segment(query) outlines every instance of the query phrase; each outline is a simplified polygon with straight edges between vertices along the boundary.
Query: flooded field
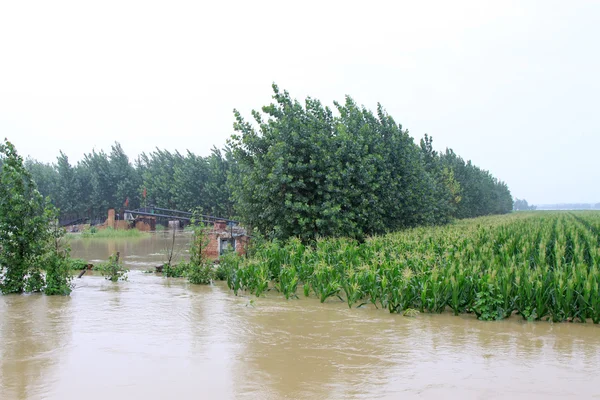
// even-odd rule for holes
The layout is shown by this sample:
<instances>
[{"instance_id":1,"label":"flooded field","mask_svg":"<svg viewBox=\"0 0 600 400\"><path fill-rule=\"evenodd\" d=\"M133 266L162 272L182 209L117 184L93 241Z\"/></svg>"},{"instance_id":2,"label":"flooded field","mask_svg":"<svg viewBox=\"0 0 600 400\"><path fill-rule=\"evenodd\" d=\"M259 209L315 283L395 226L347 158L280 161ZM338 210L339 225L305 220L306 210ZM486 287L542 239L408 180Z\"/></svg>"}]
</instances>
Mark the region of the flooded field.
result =
<instances>
[{"instance_id":1,"label":"flooded field","mask_svg":"<svg viewBox=\"0 0 600 400\"><path fill-rule=\"evenodd\" d=\"M495 399L600 398L600 327L590 324L527 323L515 318L499 322L481 322L468 315L461 316L421 314L412 319L372 308L350 309L338 300L321 304L314 298L287 301L273 292L262 298L234 296L225 285L193 286L180 279L166 279L141 271L161 261L162 237L156 236L132 241L72 242L73 255L93 261L106 259L109 253L120 250L131 271L127 282L112 283L94 275L75 280L76 287L70 297L31 295L0 297L0 399L163 399L167 398L248 399L323 399L474 398ZM182 250L186 245L186 236L177 240Z\"/></svg>"},{"instance_id":2,"label":"flooded field","mask_svg":"<svg viewBox=\"0 0 600 400\"><path fill-rule=\"evenodd\" d=\"M128 269L149 270L165 262L167 250L172 246L172 237L170 231L152 233L138 238L98 238L83 238L73 237L69 241L72 250L70 255L75 258L81 258L95 264L107 261L109 256L116 252L120 252L120 260ZM189 246L191 239L191 233L180 232L176 234L173 262L178 262L182 259L189 260Z\"/></svg>"}]
</instances>

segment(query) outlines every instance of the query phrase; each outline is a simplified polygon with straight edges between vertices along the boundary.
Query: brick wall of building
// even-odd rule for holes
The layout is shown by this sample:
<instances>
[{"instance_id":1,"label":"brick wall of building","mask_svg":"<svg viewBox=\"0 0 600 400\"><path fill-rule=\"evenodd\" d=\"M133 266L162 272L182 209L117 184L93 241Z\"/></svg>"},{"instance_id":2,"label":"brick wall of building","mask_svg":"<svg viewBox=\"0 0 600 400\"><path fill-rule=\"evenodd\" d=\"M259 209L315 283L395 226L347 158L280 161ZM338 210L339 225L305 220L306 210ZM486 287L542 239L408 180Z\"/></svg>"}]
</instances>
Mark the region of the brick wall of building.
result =
<instances>
[{"instance_id":1,"label":"brick wall of building","mask_svg":"<svg viewBox=\"0 0 600 400\"><path fill-rule=\"evenodd\" d=\"M209 258L214 259L218 258L220 254L220 244L221 240L229 240L233 237L235 241L235 251L241 255L245 254L246 247L249 239L244 228L237 226L232 228L227 226L224 221L217 221L208 233L209 241L204 254Z\"/></svg>"}]
</instances>

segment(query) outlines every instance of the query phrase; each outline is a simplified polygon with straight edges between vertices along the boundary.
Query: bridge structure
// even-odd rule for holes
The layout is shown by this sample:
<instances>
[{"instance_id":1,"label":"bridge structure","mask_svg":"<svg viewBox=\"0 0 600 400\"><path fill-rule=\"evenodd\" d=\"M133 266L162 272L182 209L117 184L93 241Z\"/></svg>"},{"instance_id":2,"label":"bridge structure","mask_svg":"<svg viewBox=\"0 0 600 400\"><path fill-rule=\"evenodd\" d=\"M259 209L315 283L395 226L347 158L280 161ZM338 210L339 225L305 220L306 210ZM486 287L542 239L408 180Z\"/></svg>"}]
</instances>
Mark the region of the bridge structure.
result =
<instances>
[{"instance_id":1,"label":"bridge structure","mask_svg":"<svg viewBox=\"0 0 600 400\"><path fill-rule=\"evenodd\" d=\"M91 208L83 212L61 213L59 217L59 225L62 227L74 225L88 224L92 226L97 225L101 225L105 223L108 217L108 213L106 209L99 210L98 209Z\"/></svg>"},{"instance_id":2,"label":"bridge structure","mask_svg":"<svg viewBox=\"0 0 600 400\"><path fill-rule=\"evenodd\" d=\"M227 227L234 227L239 226L239 221L229 219L205 214L194 214L190 212L151 206L134 209L122 209L117 212L106 210L99 212L91 209L82 213L68 213L62 214L59 218L59 223L61 227L86 224L93 225L104 225L113 213L115 222L124 220L129 222L144 221L151 224L153 231L156 223L164 225L168 225L169 221L178 221L183 225L188 225L194 219L207 225L213 225L217 222L224 222Z\"/></svg>"},{"instance_id":3,"label":"bridge structure","mask_svg":"<svg viewBox=\"0 0 600 400\"><path fill-rule=\"evenodd\" d=\"M239 221L205 214L197 214L186 211L170 209L153 206L134 209L122 209L118 211L114 209L106 210L106 214L94 215L89 213L61 215L59 221L62 226L70 226L73 231L81 228L73 225L83 225L88 224L101 225L115 229L128 229L135 228L141 231L155 231L158 224L171 227L177 229L195 222L201 222L210 227L207 231L208 242L204 251L209 258L216 258L232 249L239 254L245 253L250 237L244 227L240 226Z\"/></svg>"},{"instance_id":4,"label":"bridge structure","mask_svg":"<svg viewBox=\"0 0 600 400\"><path fill-rule=\"evenodd\" d=\"M163 208L152 206L129 210L130 209L123 210L123 219L135 220L139 218L150 217L158 220L171 221L181 221L184 225L190 223L194 217L196 221L209 225L213 225L217 222L223 221L229 226L239 226L239 221L229 219L205 214L194 214L190 212Z\"/></svg>"}]
</instances>

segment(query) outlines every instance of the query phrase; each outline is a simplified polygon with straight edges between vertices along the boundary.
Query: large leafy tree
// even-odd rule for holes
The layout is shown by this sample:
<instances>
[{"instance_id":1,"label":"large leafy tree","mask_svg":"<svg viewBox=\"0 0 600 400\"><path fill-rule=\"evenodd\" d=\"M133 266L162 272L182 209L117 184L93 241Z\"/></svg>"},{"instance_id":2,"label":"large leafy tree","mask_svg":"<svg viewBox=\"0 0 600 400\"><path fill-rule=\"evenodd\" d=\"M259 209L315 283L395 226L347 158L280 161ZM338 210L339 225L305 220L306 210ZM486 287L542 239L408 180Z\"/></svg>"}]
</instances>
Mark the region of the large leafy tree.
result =
<instances>
[{"instance_id":1,"label":"large leafy tree","mask_svg":"<svg viewBox=\"0 0 600 400\"><path fill-rule=\"evenodd\" d=\"M346 236L361 238L367 235L424 223L436 223L438 216L432 207L435 202L435 181L427 170L419 149L408 134L379 106L377 116L367 109L357 106L349 96L344 103L335 103L339 117L317 100L308 98L303 105L274 85L274 103L253 114L256 124L247 123L237 110L235 128L238 133L232 136L230 143L243 176L241 184L233 188L238 211L244 220L264 233L276 237L298 236L306 241L321 236Z\"/></svg>"},{"instance_id":2,"label":"large leafy tree","mask_svg":"<svg viewBox=\"0 0 600 400\"><path fill-rule=\"evenodd\" d=\"M0 146L0 158L2 162L0 173L0 292L5 293L19 293L25 290L38 291L43 289L44 281L41 271L40 265L48 251L48 246L51 236L49 227L54 218L53 213L47 209L43 198L37 189L31 175L24 166L23 159L18 154L15 147L6 139Z\"/></svg>"},{"instance_id":3,"label":"large leafy tree","mask_svg":"<svg viewBox=\"0 0 600 400\"><path fill-rule=\"evenodd\" d=\"M239 133L232 136L230 143L240 169L241 181L234 189L237 211L247 223L265 233L278 237L299 236L307 238L336 232L341 224L335 217L341 210L337 189L328 178L327 173L335 170L332 138L334 133L332 112L315 100L307 99L305 108L299 102L292 100L287 92L281 93L275 85L274 103L262 109L269 119L263 122L263 116L257 112L252 112L259 129L243 119L240 113L236 111L235 130Z\"/></svg>"},{"instance_id":4,"label":"large leafy tree","mask_svg":"<svg viewBox=\"0 0 600 400\"><path fill-rule=\"evenodd\" d=\"M402 127L378 105L377 114L359 106L349 97L342 103L335 103L337 114L314 99L309 98L302 104L274 85L273 103L262 108L262 113L253 110L254 123L248 122L235 110L235 133L229 142L242 177L232 189L238 213L245 222L271 237L286 238L294 235L308 241L321 236L347 236L360 239L364 236L417 225L446 223L456 216L466 217L510 211L510 193L505 184L449 151L443 156L433 150L431 137L425 136L419 147Z\"/></svg>"}]
</instances>

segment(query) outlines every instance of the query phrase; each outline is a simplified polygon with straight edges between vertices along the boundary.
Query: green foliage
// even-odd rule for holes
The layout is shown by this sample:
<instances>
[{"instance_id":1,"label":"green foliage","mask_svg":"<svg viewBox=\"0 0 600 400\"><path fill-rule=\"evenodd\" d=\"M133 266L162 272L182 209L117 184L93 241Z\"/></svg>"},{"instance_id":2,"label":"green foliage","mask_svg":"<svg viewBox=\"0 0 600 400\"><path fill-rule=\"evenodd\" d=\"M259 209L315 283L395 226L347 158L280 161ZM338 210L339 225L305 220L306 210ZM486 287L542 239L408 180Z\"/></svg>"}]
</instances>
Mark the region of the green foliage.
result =
<instances>
[{"instance_id":1,"label":"green foliage","mask_svg":"<svg viewBox=\"0 0 600 400\"><path fill-rule=\"evenodd\" d=\"M438 156L441 164L452 171L454 179L460 186L460 190L458 194L460 198L459 202L455 204L456 209L452 216L458 218L469 218L488 215L509 213L513 208L513 199L506 183L500 181L494 177L487 171L481 169L475 166L469 161L465 162L462 158L454 153L451 149L447 149L445 153Z\"/></svg>"},{"instance_id":2,"label":"green foliage","mask_svg":"<svg viewBox=\"0 0 600 400\"><path fill-rule=\"evenodd\" d=\"M72 289L71 280L72 280L71 269L73 265L65 255L54 254L47 258L45 265L46 271L46 275L44 293L48 295L69 295ZM74 264L78 267L78 263Z\"/></svg>"},{"instance_id":3,"label":"green foliage","mask_svg":"<svg viewBox=\"0 0 600 400\"><path fill-rule=\"evenodd\" d=\"M515 311L526 320L578 321L600 323L600 212L535 212L464 220L442 227L416 228L382 236L371 237L362 242L339 238L318 239L312 246L304 245L298 238L255 242L248 258L230 254L223 264L228 286L237 295L241 290L260 295L274 287L286 298L297 298L298 287L307 296L314 295L322 302L340 298L350 307L371 303L398 314L413 315L415 311L433 313L452 311L454 315L473 312L480 320L500 320L510 317Z\"/></svg>"},{"instance_id":4,"label":"green foliage","mask_svg":"<svg viewBox=\"0 0 600 400\"><path fill-rule=\"evenodd\" d=\"M190 283L197 284L210 284L214 278L215 275L212 262L206 258L205 252L209 242L207 227L195 217L192 219L193 235L190 247L190 259L187 276Z\"/></svg>"},{"instance_id":5,"label":"green foliage","mask_svg":"<svg viewBox=\"0 0 600 400\"><path fill-rule=\"evenodd\" d=\"M308 97L303 105L274 85L274 103L262 108L263 114L253 111L254 125L248 122L236 111L235 133L229 142L242 177L232 189L238 213L246 223L270 238L298 237L305 243L320 237L345 236L363 240L366 236L423 224L442 224L459 215L463 217L509 212L513 207L508 187L488 174L452 154L441 156L432 150L430 137L426 136L420 149L409 135L379 104L376 114L358 105L348 96L343 104L335 103L337 116L317 100Z\"/></svg>"},{"instance_id":6,"label":"green foliage","mask_svg":"<svg viewBox=\"0 0 600 400\"><path fill-rule=\"evenodd\" d=\"M68 295L71 291L71 284L69 249L62 244L65 231L58 226L56 209L44 201L33 180L32 174L28 171L13 145L6 140L0 147L1 170L0 175L0 291L4 293L39 292L43 291L49 295L55 294ZM32 165L29 161L30 167L39 172L45 172L44 165Z\"/></svg>"},{"instance_id":7,"label":"green foliage","mask_svg":"<svg viewBox=\"0 0 600 400\"><path fill-rule=\"evenodd\" d=\"M495 277L498 270L494 270L489 274L485 274L481 277L478 290L472 309L480 320L488 321L493 320L501 320L510 316L514 308L513 304L510 300L507 302L503 292L504 288L501 281ZM508 287L509 293L512 285Z\"/></svg>"},{"instance_id":8,"label":"green foliage","mask_svg":"<svg viewBox=\"0 0 600 400\"><path fill-rule=\"evenodd\" d=\"M190 263L187 275L188 281L193 284L209 284L213 281L215 277L215 273L213 268L210 263L204 262L206 263L200 264Z\"/></svg>"},{"instance_id":9,"label":"green foliage","mask_svg":"<svg viewBox=\"0 0 600 400\"><path fill-rule=\"evenodd\" d=\"M223 151L214 148L208 157L197 156L188 151L185 156L177 152L173 153L165 150L157 150L148 154L144 153L138 158L136 171L142 180L141 187L147 189L147 200L149 204L158 204L165 207L183 210L191 210L200 208L211 214L226 217L232 217L233 208L228 176L232 170L233 162L230 152L226 147Z\"/></svg>"},{"instance_id":10,"label":"green foliage","mask_svg":"<svg viewBox=\"0 0 600 400\"><path fill-rule=\"evenodd\" d=\"M171 278L178 278L187 276L189 269L189 263L183 262L183 261L176 264L172 264L168 263L163 264L163 268L162 272L164 277Z\"/></svg>"},{"instance_id":11,"label":"green foliage","mask_svg":"<svg viewBox=\"0 0 600 400\"><path fill-rule=\"evenodd\" d=\"M57 184L55 188L56 192L56 206L66 212L71 212L76 211L81 198L81 183L77 178L76 173L76 169L70 165L68 157L61 151L57 161L56 169L58 176Z\"/></svg>"},{"instance_id":12,"label":"green foliage","mask_svg":"<svg viewBox=\"0 0 600 400\"><path fill-rule=\"evenodd\" d=\"M131 238L137 238L146 237L149 235L147 232L143 232L136 229L119 230L108 227L104 229L98 229L93 226L83 231L79 234L73 234L69 237L75 238L79 237L88 239L91 238L98 239Z\"/></svg>"},{"instance_id":13,"label":"green foliage","mask_svg":"<svg viewBox=\"0 0 600 400\"><path fill-rule=\"evenodd\" d=\"M292 297L296 297L296 292L299 281L296 269L285 266L280 269L278 281L275 286L279 292L280 292L284 295L286 299L290 299Z\"/></svg>"},{"instance_id":14,"label":"green foliage","mask_svg":"<svg viewBox=\"0 0 600 400\"><path fill-rule=\"evenodd\" d=\"M535 210L538 208L534 205L529 205L526 199L520 199L516 198L514 202L513 210L518 211L530 211Z\"/></svg>"},{"instance_id":15,"label":"green foliage","mask_svg":"<svg viewBox=\"0 0 600 400\"><path fill-rule=\"evenodd\" d=\"M57 216L57 212L53 207L50 211L51 215L54 215L55 221L50 225L51 243L51 250L46 256L44 263L46 273L44 293L48 295L70 295L72 288L71 279L72 281L71 269L85 262L84 260L70 259L70 248L62 242L66 232L61 228L56 220Z\"/></svg>"},{"instance_id":16,"label":"green foliage","mask_svg":"<svg viewBox=\"0 0 600 400\"><path fill-rule=\"evenodd\" d=\"M59 176L56 166L48 163L43 163L29 158L25 160L24 165L31 175L41 195L45 198L49 196L52 197L56 195Z\"/></svg>"},{"instance_id":17,"label":"green foliage","mask_svg":"<svg viewBox=\"0 0 600 400\"><path fill-rule=\"evenodd\" d=\"M105 263L95 266L94 270L98 271L108 280L114 282L127 280L127 274L129 271L121 265L119 258L120 256L118 252L109 257L109 262Z\"/></svg>"},{"instance_id":18,"label":"green foliage","mask_svg":"<svg viewBox=\"0 0 600 400\"><path fill-rule=\"evenodd\" d=\"M207 261L205 252L210 240L208 236L208 228L201 222L197 218L192 218L192 225L193 233L192 240L190 244L190 263L200 265Z\"/></svg>"},{"instance_id":19,"label":"green foliage","mask_svg":"<svg viewBox=\"0 0 600 400\"><path fill-rule=\"evenodd\" d=\"M511 212L514 203L506 184L447 149L444 154L434 151L432 138L426 134L418 146L407 131L378 105L376 112L359 106L349 97L331 109L308 97L302 105L274 85L274 102L262 108L262 113L253 111L254 124L246 122L239 112L235 112L235 133L224 149L213 148L207 157L158 149L149 153L142 153L132 164L118 142L111 146L110 152L94 151L84 155L82 162L72 165L62 152L54 165L44 164L29 160L27 165L40 189L62 212L74 215L104 212L109 208L122 208L126 200L130 209L147 203L182 210L201 208L207 213L229 218L240 217L245 223L270 239L296 237L306 244L320 237L349 237L362 240L369 236L421 225L446 224L456 219Z\"/></svg>"},{"instance_id":20,"label":"green foliage","mask_svg":"<svg viewBox=\"0 0 600 400\"><path fill-rule=\"evenodd\" d=\"M193 232L193 236L190 245L190 262L181 262L177 264L171 264L170 260L163 265L163 276L168 277L186 277L190 283L197 284L209 284L215 279L226 279L227 275L226 271L234 265L237 261L231 257L223 256L221 265L215 270L212 262L205 256L206 248L209 242L207 227L201 222L194 217L190 228ZM172 245L174 245L174 235Z\"/></svg>"},{"instance_id":21,"label":"green foliage","mask_svg":"<svg viewBox=\"0 0 600 400\"><path fill-rule=\"evenodd\" d=\"M209 156L203 157L195 155L189 151L184 155L163 150L157 150L148 154L144 153L132 164L119 143L114 143L109 153L93 151L84 155L83 160L74 165L70 163L68 157L61 152L55 164L46 164L28 159L25 165L44 196L49 196L53 204L59 208L61 212L73 215L86 214L94 209L95 213L104 212L109 208L121 208L128 199L128 208L136 208L146 203L182 210L191 210L200 207L210 214L225 217L233 217L233 199L230 188L230 174L233 181L239 178L231 152L228 148L221 150L214 148ZM145 187L147 192L146 200L142 195Z\"/></svg>"},{"instance_id":22,"label":"green foliage","mask_svg":"<svg viewBox=\"0 0 600 400\"><path fill-rule=\"evenodd\" d=\"M69 265L69 269L73 271L82 270L86 269L88 264L90 264L86 260L78 258L70 258L68 261Z\"/></svg>"},{"instance_id":23,"label":"green foliage","mask_svg":"<svg viewBox=\"0 0 600 400\"><path fill-rule=\"evenodd\" d=\"M5 293L20 293L25 290L32 291L39 291L43 289L44 281L41 272L40 264L48 250L50 239L49 225L52 220L52 215L46 208L43 198L38 191L30 173L24 167L23 160L17 153L13 145L6 140L0 146L0 158L1 162L0 179L0 292Z\"/></svg>"},{"instance_id":24,"label":"green foliage","mask_svg":"<svg viewBox=\"0 0 600 400\"><path fill-rule=\"evenodd\" d=\"M226 280L232 271L238 268L241 258L234 252L229 252L224 254L219 257L219 263L216 269L215 274L215 279L220 280Z\"/></svg>"}]
</instances>

